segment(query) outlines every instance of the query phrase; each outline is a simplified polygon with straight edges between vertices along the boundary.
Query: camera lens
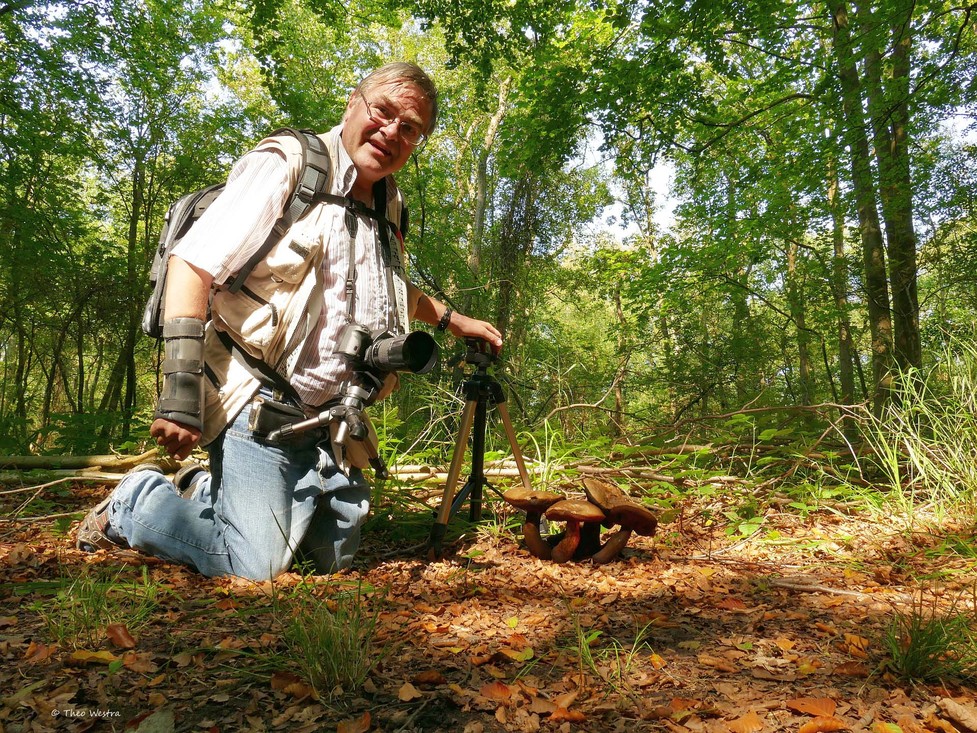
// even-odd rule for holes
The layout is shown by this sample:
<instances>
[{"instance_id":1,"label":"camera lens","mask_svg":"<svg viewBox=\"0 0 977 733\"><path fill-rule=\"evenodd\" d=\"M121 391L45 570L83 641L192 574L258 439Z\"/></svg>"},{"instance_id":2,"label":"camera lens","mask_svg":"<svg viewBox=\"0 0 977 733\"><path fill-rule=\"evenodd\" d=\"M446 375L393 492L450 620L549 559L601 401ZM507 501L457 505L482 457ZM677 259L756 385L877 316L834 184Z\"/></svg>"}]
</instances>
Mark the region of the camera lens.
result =
<instances>
[{"instance_id":1,"label":"camera lens","mask_svg":"<svg viewBox=\"0 0 977 733\"><path fill-rule=\"evenodd\" d=\"M371 367L385 371L395 371L402 370L420 374L428 373L438 363L438 346L432 336L422 331L415 331L405 335L378 337L364 355L364 361Z\"/></svg>"}]
</instances>

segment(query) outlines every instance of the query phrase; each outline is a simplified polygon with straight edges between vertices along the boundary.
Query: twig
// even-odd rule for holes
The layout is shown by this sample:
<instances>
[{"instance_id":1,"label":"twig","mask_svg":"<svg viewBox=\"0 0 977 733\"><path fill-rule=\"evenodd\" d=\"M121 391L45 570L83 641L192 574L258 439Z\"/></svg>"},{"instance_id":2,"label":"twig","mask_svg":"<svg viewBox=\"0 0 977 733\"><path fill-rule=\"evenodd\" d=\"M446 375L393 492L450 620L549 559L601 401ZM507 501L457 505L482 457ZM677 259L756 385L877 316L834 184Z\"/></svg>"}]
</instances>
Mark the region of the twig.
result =
<instances>
[{"instance_id":1,"label":"twig","mask_svg":"<svg viewBox=\"0 0 977 733\"><path fill-rule=\"evenodd\" d=\"M0 523L5 523L9 524L18 523L30 523L46 521L54 519L76 516L79 512L68 512L35 517L24 517L0 518Z\"/></svg>"},{"instance_id":2,"label":"twig","mask_svg":"<svg viewBox=\"0 0 977 733\"><path fill-rule=\"evenodd\" d=\"M406 720L403 726L397 729L397 733L408 730L407 729L419 715L434 699L438 695L435 693L430 696L425 698L422 704L417 707Z\"/></svg>"},{"instance_id":3,"label":"twig","mask_svg":"<svg viewBox=\"0 0 977 733\"><path fill-rule=\"evenodd\" d=\"M103 482L104 478L92 476L70 476L58 479L43 484L15 489L0 491L0 496L21 493L25 493L29 491L40 490L62 483L77 481L96 481Z\"/></svg>"},{"instance_id":4,"label":"twig","mask_svg":"<svg viewBox=\"0 0 977 733\"><path fill-rule=\"evenodd\" d=\"M862 598L867 598L872 597L872 594L836 588L828 586L800 581L795 581L785 578L768 579L771 585L789 590L800 592L822 593Z\"/></svg>"}]
</instances>

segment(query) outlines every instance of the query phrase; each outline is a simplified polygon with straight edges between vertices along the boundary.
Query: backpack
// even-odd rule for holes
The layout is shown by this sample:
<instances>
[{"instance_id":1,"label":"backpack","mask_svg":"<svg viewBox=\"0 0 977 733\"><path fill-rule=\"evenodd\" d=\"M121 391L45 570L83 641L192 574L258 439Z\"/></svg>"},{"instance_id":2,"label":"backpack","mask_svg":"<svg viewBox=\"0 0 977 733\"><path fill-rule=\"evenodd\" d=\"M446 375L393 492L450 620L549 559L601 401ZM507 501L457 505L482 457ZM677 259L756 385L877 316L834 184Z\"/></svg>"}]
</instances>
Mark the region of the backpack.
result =
<instances>
[{"instance_id":1,"label":"backpack","mask_svg":"<svg viewBox=\"0 0 977 733\"><path fill-rule=\"evenodd\" d=\"M293 135L302 145L303 168L296 185L285 206L282 215L276 222L265 241L237 274L229 287L230 292L238 292L256 265L261 262L292 225L308 212L317 196L328 192L332 168L328 153L323 142L311 130L282 128L273 132L270 136ZM168 261L172 250L186 235L192 226L223 190L226 184L222 182L185 195L172 204L167 212L150 272L151 293L144 309L142 329L145 334L158 339L162 337L163 307Z\"/></svg>"}]
</instances>

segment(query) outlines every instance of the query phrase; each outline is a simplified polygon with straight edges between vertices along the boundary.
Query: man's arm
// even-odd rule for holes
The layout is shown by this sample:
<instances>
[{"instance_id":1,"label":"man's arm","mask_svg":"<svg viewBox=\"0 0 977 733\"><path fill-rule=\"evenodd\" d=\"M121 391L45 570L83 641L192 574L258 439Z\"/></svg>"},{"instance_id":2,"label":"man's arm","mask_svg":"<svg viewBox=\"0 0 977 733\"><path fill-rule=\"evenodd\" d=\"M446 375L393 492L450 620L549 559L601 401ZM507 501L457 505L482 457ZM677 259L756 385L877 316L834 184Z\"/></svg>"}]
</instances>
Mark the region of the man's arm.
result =
<instances>
[{"instance_id":1,"label":"man's arm","mask_svg":"<svg viewBox=\"0 0 977 733\"><path fill-rule=\"evenodd\" d=\"M457 312L452 312L446 329L455 336L459 338L479 338L489 342L497 353L501 347L503 340L500 332L490 323L467 316ZM448 309L446 305L428 295L409 282L408 287L409 309L417 320L433 325L438 325L442 317Z\"/></svg>"},{"instance_id":2,"label":"man's arm","mask_svg":"<svg viewBox=\"0 0 977 733\"><path fill-rule=\"evenodd\" d=\"M212 276L206 272L187 263L179 257L171 256L168 262L166 289L164 295L164 316L166 320L181 318L192 318L206 321ZM201 434L200 429L160 417L153 421L149 432L169 454L180 460L187 458L199 441Z\"/></svg>"}]
</instances>

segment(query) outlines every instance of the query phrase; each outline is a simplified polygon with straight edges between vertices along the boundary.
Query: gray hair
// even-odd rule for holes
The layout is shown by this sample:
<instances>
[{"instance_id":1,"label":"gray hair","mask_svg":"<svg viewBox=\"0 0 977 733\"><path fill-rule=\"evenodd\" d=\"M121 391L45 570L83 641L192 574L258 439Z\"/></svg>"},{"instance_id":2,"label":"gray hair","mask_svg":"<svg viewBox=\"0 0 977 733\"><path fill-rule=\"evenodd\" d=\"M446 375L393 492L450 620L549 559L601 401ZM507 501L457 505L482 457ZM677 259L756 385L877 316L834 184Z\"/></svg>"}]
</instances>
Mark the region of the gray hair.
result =
<instances>
[{"instance_id":1,"label":"gray hair","mask_svg":"<svg viewBox=\"0 0 977 733\"><path fill-rule=\"evenodd\" d=\"M435 128L438 115L438 92L435 85L426 72L414 63L406 62L391 62L376 69L360 81L353 93L362 97L363 93L387 84L410 84L414 86L428 99L431 109L431 117L426 134L430 134Z\"/></svg>"}]
</instances>

